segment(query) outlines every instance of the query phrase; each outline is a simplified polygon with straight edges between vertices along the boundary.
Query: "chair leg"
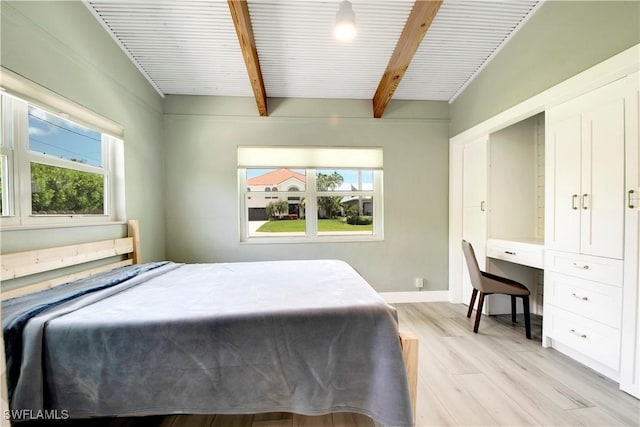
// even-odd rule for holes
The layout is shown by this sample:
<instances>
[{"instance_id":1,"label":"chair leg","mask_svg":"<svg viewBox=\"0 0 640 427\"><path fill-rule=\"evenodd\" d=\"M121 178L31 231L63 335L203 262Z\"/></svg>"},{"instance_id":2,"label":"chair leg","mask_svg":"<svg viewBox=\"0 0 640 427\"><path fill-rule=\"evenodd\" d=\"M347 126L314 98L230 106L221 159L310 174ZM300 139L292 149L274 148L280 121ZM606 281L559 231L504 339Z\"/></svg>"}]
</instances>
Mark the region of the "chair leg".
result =
<instances>
[{"instance_id":1,"label":"chair leg","mask_svg":"<svg viewBox=\"0 0 640 427\"><path fill-rule=\"evenodd\" d=\"M523 299L523 308L525 320L526 336L527 339L531 339L531 329L530 314L529 301L529 297L530 296L526 295L522 297Z\"/></svg>"},{"instance_id":2,"label":"chair leg","mask_svg":"<svg viewBox=\"0 0 640 427\"><path fill-rule=\"evenodd\" d=\"M469 304L469 308L467 314L467 318L470 318L472 313L476 298L478 291L478 290L474 288L472 292L471 299Z\"/></svg>"},{"instance_id":3,"label":"chair leg","mask_svg":"<svg viewBox=\"0 0 640 427\"><path fill-rule=\"evenodd\" d=\"M485 294L483 292L479 292L479 299L478 304L475 321L473 332L476 333L478 332L479 325L482 314L483 307Z\"/></svg>"},{"instance_id":4,"label":"chair leg","mask_svg":"<svg viewBox=\"0 0 640 427\"><path fill-rule=\"evenodd\" d=\"M512 322L514 323L518 322L516 320L516 297L512 295L511 298L511 306Z\"/></svg>"}]
</instances>

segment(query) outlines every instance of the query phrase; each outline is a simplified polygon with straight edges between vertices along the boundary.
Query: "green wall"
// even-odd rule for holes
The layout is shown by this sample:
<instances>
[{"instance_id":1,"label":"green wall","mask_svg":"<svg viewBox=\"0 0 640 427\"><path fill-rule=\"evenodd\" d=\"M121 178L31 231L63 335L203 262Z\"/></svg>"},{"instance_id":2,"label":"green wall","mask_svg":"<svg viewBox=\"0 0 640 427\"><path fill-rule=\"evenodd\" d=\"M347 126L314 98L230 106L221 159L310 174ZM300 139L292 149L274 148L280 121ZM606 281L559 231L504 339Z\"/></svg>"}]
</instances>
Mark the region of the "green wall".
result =
<instances>
[{"instance_id":1,"label":"green wall","mask_svg":"<svg viewBox=\"0 0 640 427\"><path fill-rule=\"evenodd\" d=\"M451 118L451 137L591 67L640 42L640 1L568 1L548 0L459 96L450 106Z\"/></svg>"},{"instance_id":2,"label":"green wall","mask_svg":"<svg viewBox=\"0 0 640 427\"><path fill-rule=\"evenodd\" d=\"M144 261L165 259L164 180L164 158L162 141L162 99L98 23L85 6L79 1L4 1L0 1L1 22L0 33L1 51L0 62L2 66L102 115L122 125L125 131L125 161L126 209L128 217L139 219L143 238L142 253ZM122 224L84 227L36 229L0 232L2 253L114 237L123 233L125 228Z\"/></svg>"},{"instance_id":3,"label":"green wall","mask_svg":"<svg viewBox=\"0 0 640 427\"><path fill-rule=\"evenodd\" d=\"M378 291L415 291L414 278L425 277L425 290L446 290L448 286L448 106L446 102L392 102L383 120L371 119L371 101L349 100L269 99L270 117L258 117L253 99L217 97L167 96L165 102L165 148L167 155L167 255L172 260L190 262L221 262L288 259L333 258L349 261ZM384 150L384 242L261 244L240 243L237 162L237 145L381 146Z\"/></svg>"}]
</instances>

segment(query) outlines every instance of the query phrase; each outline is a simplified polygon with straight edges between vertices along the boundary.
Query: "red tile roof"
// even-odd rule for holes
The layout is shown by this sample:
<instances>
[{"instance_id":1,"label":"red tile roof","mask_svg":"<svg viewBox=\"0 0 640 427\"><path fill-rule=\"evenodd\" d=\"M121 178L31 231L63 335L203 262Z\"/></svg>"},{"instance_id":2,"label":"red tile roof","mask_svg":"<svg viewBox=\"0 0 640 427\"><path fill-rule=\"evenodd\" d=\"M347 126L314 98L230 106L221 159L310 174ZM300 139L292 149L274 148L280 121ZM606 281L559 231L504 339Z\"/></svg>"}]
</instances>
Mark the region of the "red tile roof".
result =
<instances>
[{"instance_id":1,"label":"red tile roof","mask_svg":"<svg viewBox=\"0 0 640 427\"><path fill-rule=\"evenodd\" d=\"M304 183L306 182L306 176L297 172L287 169L279 169L274 171L261 175L251 178L247 182L248 185L254 185L258 186L265 185L277 185L293 177Z\"/></svg>"}]
</instances>

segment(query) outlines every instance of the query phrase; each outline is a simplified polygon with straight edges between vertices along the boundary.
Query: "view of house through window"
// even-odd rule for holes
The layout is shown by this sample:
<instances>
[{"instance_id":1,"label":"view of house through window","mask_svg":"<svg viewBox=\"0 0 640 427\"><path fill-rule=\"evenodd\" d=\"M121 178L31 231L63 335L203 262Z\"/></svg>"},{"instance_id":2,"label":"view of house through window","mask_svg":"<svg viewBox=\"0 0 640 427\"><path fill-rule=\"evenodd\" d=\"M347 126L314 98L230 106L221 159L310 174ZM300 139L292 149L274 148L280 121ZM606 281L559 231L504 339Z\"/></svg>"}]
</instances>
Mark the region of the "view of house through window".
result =
<instances>
[{"instance_id":1,"label":"view of house through window","mask_svg":"<svg viewBox=\"0 0 640 427\"><path fill-rule=\"evenodd\" d=\"M258 169L249 168L244 170L243 176L246 186L244 194L246 226L246 236L250 238L273 237L314 237L347 236L374 237L374 217L376 210L374 184L374 175L382 172L369 169L308 169L288 168Z\"/></svg>"},{"instance_id":2,"label":"view of house through window","mask_svg":"<svg viewBox=\"0 0 640 427\"><path fill-rule=\"evenodd\" d=\"M371 235L373 231L373 171L358 169L334 169L330 170L292 169L281 168L279 169L247 169L246 172L249 236L262 236L276 234L293 236L306 235L307 221L309 214L309 195L307 179L309 173L315 173L315 197L317 228L317 235L362 234ZM362 195L356 193L362 191L372 194Z\"/></svg>"},{"instance_id":3,"label":"view of house through window","mask_svg":"<svg viewBox=\"0 0 640 427\"><path fill-rule=\"evenodd\" d=\"M238 176L240 203L240 241L264 242L345 241L383 240L383 209L382 190L383 162L381 148L355 147L305 147L304 146L238 147Z\"/></svg>"}]
</instances>

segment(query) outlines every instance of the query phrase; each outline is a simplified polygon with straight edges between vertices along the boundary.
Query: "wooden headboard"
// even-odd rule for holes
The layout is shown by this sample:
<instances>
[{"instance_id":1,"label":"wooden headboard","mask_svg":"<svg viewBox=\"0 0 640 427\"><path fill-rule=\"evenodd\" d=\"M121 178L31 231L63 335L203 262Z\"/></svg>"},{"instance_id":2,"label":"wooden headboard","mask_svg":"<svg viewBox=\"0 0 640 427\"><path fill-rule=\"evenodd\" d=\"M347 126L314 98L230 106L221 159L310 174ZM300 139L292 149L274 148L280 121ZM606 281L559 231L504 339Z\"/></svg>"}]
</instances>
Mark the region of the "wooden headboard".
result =
<instances>
[{"instance_id":1,"label":"wooden headboard","mask_svg":"<svg viewBox=\"0 0 640 427\"><path fill-rule=\"evenodd\" d=\"M63 273L57 277L7 291L0 290L0 299L4 300L49 288L115 268L139 263L141 259L140 254L140 246L139 225L137 220L128 220L128 237L60 247L6 254L0 256L1 268L0 281L4 281L37 274L52 271L118 256L127 258L96 267L69 274ZM6 369L3 334L0 332L0 416L3 420L8 407L6 379Z\"/></svg>"},{"instance_id":2,"label":"wooden headboard","mask_svg":"<svg viewBox=\"0 0 640 427\"><path fill-rule=\"evenodd\" d=\"M117 256L126 256L126 259L121 260L97 267L69 274L64 274L58 277L7 291L0 292L0 299L3 300L49 288L78 279L123 266L140 263L140 248L139 225L137 220L128 220L128 237L60 247L5 254L1 256L1 268L0 281L4 281L87 263Z\"/></svg>"}]
</instances>

